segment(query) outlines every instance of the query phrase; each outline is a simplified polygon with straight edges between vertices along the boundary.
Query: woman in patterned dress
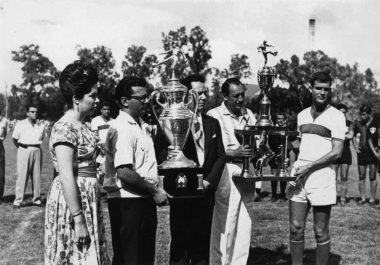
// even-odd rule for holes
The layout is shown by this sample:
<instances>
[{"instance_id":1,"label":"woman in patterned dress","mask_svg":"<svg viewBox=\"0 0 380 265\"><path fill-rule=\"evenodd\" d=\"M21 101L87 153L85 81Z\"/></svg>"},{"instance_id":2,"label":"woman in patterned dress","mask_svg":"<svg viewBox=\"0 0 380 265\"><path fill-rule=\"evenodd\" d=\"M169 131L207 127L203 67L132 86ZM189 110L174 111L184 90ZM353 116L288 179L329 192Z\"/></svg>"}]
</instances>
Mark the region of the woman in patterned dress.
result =
<instances>
[{"instance_id":1,"label":"woman in patterned dress","mask_svg":"<svg viewBox=\"0 0 380 265\"><path fill-rule=\"evenodd\" d=\"M110 264L106 244L99 188L96 176L96 168L95 159L98 152L98 144L96 136L83 121L86 116L93 108L96 100L98 76L93 68L76 61L65 68L61 74L59 81L60 89L68 105L68 111L53 126L50 138L49 149L58 176L54 179L49 192L47 200L45 222L45 264L69 264L82 265L86 264L97 265Z\"/></svg>"}]
</instances>

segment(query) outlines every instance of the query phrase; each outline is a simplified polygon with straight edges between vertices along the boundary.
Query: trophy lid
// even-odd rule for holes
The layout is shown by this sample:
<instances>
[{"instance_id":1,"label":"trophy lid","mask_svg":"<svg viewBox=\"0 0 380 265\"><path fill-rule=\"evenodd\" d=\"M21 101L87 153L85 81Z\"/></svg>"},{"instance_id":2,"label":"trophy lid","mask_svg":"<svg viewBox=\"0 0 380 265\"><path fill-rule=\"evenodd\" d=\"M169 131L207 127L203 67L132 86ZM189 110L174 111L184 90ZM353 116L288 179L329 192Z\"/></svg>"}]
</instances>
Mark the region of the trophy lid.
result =
<instances>
[{"instance_id":1,"label":"trophy lid","mask_svg":"<svg viewBox=\"0 0 380 265\"><path fill-rule=\"evenodd\" d=\"M171 78L168 82L167 84L160 88L159 89L160 92L174 92L172 91L187 93L188 90L187 87L180 83L178 78Z\"/></svg>"}]
</instances>

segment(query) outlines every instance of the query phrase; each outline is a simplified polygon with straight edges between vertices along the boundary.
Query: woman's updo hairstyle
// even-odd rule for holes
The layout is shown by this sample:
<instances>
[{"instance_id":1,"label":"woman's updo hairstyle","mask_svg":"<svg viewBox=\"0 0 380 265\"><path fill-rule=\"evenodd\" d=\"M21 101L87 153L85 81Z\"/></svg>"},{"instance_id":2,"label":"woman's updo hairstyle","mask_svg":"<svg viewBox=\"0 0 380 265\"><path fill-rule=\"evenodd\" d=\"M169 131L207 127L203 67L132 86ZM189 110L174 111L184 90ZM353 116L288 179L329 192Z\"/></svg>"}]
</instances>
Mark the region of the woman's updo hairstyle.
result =
<instances>
[{"instance_id":1,"label":"woman's updo hairstyle","mask_svg":"<svg viewBox=\"0 0 380 265\"><path fill-rule=\"evenodd\" d=\"M79 100L83 98L85 94L89 94L92 88L98 81L98 75L95 69L90 66L85 64L78 60L67 66L62 72L59 78L59 84L60 90L65 99L66 103L67 103L69 108L71 108L73 104L73 97Z\"/></svg>"}]
</instances>

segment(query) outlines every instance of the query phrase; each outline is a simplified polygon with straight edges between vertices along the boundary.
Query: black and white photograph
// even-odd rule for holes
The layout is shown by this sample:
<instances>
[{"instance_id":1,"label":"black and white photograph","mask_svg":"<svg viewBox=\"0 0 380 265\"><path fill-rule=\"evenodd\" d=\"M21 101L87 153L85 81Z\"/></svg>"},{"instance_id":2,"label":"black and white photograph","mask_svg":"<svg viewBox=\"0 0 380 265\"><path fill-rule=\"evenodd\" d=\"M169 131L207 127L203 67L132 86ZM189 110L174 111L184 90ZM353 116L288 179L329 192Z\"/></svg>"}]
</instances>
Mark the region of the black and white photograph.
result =
<instances>
[{"instance_id":1,"label":"black and white photograph","mask_svg":"<svg viewBox=\"0 0 380 265\"><path fill-rule=\"evenodd\" d=\"M380 51L380 2L375 0L195 0L191 1L179 0L0 0L0 265L326 265L380 265L380 190L377 186L380 173Z\"/></svg>"}]
</instances>

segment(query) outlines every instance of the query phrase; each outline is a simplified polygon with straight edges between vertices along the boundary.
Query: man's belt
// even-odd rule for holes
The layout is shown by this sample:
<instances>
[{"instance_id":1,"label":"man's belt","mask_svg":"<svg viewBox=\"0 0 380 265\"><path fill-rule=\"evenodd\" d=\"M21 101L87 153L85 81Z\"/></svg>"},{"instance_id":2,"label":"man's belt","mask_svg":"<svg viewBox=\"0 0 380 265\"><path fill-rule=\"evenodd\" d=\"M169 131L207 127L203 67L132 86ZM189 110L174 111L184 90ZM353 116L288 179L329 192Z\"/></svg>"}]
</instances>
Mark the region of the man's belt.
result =
<instances>
[{"instance_id":1,"label":"man's belt","mask_svg":"<svg viewBox=\"0 0 380 265\"><path fill-rule=\"evenodd\" d=\"M241 158L227 158L226 161L226 163L230 163L237 164L243 163L243 159Z\"/></svg>"},{"instance_id":2,"label":"man's belt","mask_svg":"<svg viewBox=\"0 0 380 265\"><path fill-rule=\"evenodd\" d=\"M18 143L18 146L24 148L33 147L40 148L40 145L38 144L33 145L29 144L24 144Z\"/></svg>"}]
</instances>

